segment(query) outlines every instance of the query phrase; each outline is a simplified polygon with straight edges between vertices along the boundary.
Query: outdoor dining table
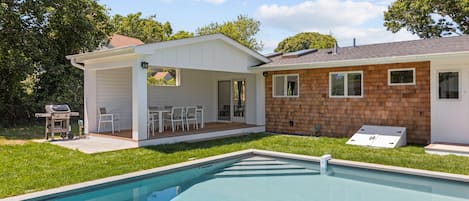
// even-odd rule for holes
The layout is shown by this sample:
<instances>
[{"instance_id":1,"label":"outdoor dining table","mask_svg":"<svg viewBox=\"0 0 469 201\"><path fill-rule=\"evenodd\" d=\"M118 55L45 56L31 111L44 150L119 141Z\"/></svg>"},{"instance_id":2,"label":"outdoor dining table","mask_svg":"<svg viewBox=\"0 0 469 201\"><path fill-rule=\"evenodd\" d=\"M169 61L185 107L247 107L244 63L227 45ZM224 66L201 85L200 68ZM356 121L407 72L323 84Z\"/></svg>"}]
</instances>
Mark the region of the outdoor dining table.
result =
<instances>
[{"instance_id":1,"label":"outdoor dining table","mask_svg":"<svg viewBox=\"0 0 469 201\"><path fill-rule=\"evenodd\" d=\"M171 107L163 107L165 108L157 107L149 107L149 113L152 114L158 113L158 132L161 133L163 132L163 125L164 121L163 116L164 113L171 113ZM197 106L196 112L201 114L201 120L200 124L201 128L204 128L204 107L202 106Z\"/></svg>"},{"instance_id":2,"label":"outdoor dining table","mask_svg":"<svg viewBox=\"0 0 469 201\"><path fill-rule=\"evenodd\" d=\"M163 117L163 113L169 113L171 112L171 108L165 107L167 108L150 107L149 110L150 114L158 113L158 121L159 125L158 128L158 132L161 133L163 132L163 124L164 120Z\"/></svg>"}]
</instances>

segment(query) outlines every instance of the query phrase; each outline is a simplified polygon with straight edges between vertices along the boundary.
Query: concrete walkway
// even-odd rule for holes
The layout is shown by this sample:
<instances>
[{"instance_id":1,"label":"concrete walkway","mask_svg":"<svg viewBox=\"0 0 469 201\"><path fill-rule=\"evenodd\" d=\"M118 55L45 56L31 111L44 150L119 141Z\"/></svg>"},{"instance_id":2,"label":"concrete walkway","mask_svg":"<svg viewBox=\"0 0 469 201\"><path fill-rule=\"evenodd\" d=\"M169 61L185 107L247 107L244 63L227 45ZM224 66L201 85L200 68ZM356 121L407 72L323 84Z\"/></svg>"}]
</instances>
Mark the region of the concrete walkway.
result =
<instances>
[{"instance_id":1,"label":"concrete walkway","mask_svg":"<svg viewBox=\"0 0 469 201\"><path fill-rule=\"evenodd\" d=\"M104 152L120 150L133 148L137 148L138 146L137 142L132 141L105 137L93 136L87 136L87 138L78 139L70 140L62 140L50 141L50 143L67 148L77 150L89 154ZM45 142L47 141L42 141Z\"/></svg>"}]
</instances>

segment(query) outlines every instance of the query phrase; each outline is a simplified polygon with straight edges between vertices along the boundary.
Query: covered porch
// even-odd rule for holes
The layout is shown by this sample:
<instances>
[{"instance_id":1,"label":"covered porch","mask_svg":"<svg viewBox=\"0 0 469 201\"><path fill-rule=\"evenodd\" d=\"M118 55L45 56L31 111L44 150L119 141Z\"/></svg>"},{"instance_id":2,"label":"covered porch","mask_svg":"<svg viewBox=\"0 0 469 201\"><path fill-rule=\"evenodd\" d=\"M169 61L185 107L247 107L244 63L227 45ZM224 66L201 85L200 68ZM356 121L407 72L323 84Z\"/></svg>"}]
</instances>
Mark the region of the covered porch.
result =
<instances>
[{"instance_id":1,"label":"covered porch","mask_svg":"<svg viewBox=\"0 0 469 201\"><path fill-rule=\"evenodd\" d=\"M246 133L264 131L264 78L262 74L249 72L248 68L267 61L266 58L220 34L209 36L150 44L133 47L120 48L69 56L73 63L81 64L85 75L85 133L98 133L98 127L102 136L108 136L121 137L135 141L142 146L209 139ZM197 118L199 129L194 129L192 122L190 131L182 131L180 127L174 133L168 122L158 118L159 123L150 124L153 108L158 107L170 108L179 107L186 108L190 106L198 107L201 112L197 114ZM151 72L162 72L163 68L165 73L171 71L175 81L170 84L156 85L149 80L157 74ZM114 135L110 123L104 124L99 120L102 113L104 107L107 114L117 115L114 120Z\"/></svg>"}]
</instances>

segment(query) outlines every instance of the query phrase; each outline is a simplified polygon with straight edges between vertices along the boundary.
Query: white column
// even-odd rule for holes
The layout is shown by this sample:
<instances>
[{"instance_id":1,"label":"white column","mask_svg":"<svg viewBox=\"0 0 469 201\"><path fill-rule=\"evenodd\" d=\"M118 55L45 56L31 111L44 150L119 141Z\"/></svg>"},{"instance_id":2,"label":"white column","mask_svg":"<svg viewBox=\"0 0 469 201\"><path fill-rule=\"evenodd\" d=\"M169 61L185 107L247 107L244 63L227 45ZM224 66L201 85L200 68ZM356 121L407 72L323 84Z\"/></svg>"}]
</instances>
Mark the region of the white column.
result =
<instances>
[{"instance_id":1,"label":"white column","mask_svg":"<svg viewBox=\"0 0 469 201\"><path fill-rule=\"evenodd\" d=\"M97 127L97 108L96 89L96 71L94 70L85 69L84 72L84 132L87 133L95 131Z\"/></svg>"},{"instance_id":2,"label":"white column","mask_svg":"<svg viewBox=\"0 0 469 201\"><path fill-rule=\"evenodd\" d=\"M148 110L147 101L147 69L143 69L141 66L142 59L137 59L132 68L132 140L142 140L147 139L147 114Z\"/></svg>"},{"instance_id":3,"label":"white column","mask_svg":"<svg viewBox=\"0 0 469 201\"><path fill-rule=\"evenodd\" d=\"M258 72L256 75L256 125L265 125L265 78L262 73L263 72Z\"/></svg>"}]
</instances>

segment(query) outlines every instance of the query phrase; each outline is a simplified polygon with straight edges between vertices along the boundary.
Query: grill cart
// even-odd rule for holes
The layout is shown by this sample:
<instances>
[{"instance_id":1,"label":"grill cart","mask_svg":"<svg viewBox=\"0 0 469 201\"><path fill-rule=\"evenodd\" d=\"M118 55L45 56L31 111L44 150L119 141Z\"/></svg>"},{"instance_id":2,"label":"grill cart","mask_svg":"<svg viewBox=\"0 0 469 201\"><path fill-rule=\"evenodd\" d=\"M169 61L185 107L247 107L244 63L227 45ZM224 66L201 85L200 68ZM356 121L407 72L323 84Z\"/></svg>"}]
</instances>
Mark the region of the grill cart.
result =
<instances>
[{"instance_id":1,"label":"grill cart","mask_svg":"<svg viewBox=\"0 0 469 201\"><path fill-rule=\"evenodd\" d=\"M63 139L69 138L67 139L73 139L73 134L70 133L71 129L70 122L70 116L79 116L79 112L71 112L69 105L46 105L45 107L46 113L36 113L35 116L39 118L46 118L45 135L46 140L49 140L49 135L53 141L55 133L59 133Z\"/></svg>"}]
</instances>

